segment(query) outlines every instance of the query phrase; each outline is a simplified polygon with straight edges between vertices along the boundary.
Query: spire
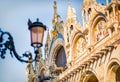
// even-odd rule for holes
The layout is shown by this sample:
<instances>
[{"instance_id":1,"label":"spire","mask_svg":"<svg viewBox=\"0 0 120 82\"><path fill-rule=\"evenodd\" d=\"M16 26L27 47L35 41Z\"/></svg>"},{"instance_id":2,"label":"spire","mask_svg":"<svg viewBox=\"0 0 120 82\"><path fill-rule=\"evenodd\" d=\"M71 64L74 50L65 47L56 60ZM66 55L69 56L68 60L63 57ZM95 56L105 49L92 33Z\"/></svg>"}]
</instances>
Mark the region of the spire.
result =
<instances>
[{"instance_id":1,"label":"spire","mask_svg":"<svg viewBox=\"0 0 120 82\"><path fill-rule=\"evenodd\" d=\"M47 38L46 42L47 44L50 40L50 36L49 31L48 29Z\"/></svg>"},{"instance_id":2,"label":"spire","mask_svg":"<svg viewBox=\"0 0 120 82\"><path fill-rule=\"evenodd\" d=\"M68 10L67 17L69 18L71 16L72 12L72 8L70 2L70 0L68 0Z\"/></svg>"},{"instance_id":3,"label":"spire","mask_svg":"<svg viewBox=\"0 0 120 82\"><path fill-rule=\"evenodd\" d=\"M57 4L55 0L54 2L54 7L53 5L54 9L54 16L57 15Z\"/></svg>"},{"instance_id":4,"label":"spire","mask_svg":"<svg viewBox=\"0 0 120 82\"><path fill-rule=\"evenodd\" d=\"M51 39L50 38L49 30L48 29L46 40L45 46L44 50L45 48L45 54L47 52L50 46Z\"/></svg>"},{"instance_id":5,"label":"spire","mask_svg":"<svg viewBox=\"0 0 120 82\"><path fill-rule=\"evenodd\" d=\"M54 7L53 5L54 11L54 17L52 21L53 25L54 27L55 25L58 21L60 16L58 15L57 10L57 4L55 0L54 2Z\"/></svg>"},{"instance_id":6,"label":"spire","mask_svg":"<svg viewBox=\"0 0 120 82\"><path fill-rule=\"evenodd\" d=\"M67 19L75 18L76 20L76 11L72 6L71 8L70 1L71 0L68 0L68 10L67 15Z\"/></svg>"}]
</instances>

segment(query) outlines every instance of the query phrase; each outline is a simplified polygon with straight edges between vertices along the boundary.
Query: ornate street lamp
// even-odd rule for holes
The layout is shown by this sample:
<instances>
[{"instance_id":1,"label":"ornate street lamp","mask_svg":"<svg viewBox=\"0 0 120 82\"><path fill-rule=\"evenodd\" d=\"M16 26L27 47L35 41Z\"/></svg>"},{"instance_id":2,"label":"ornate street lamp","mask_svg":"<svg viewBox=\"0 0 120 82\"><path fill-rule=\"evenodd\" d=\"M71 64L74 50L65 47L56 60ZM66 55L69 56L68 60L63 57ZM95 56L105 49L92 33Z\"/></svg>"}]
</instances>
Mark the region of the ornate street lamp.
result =
<instances>
[{"instance_id":1,"label":"ornate street lamp","mask_svg":"<svg viewBox=\"0 0 120 82\"><path fill-rule=\"evenodd\" d=\"M14 55L17 59L18 60L21 62L25 62L26 63L30 62L33 63L31 62L36 61L37 57L38 52L39 54L38 50L41 46L42 48L42 43L44 35L44 31L46 30L46 26L42 23L38 21L40 20L38 18L37 21L32 23L29 18L28 23L28 29L30 30L31 38L31 46L35 48L35 53L36 55L34 59L32 58L32 54L30 52L26 52L23 54L21 55L23 56L19 56L17 52L16 51L14 44L13 38L9 32L2 32L4 31L0 30L0 56L3 60L5 57L6 51L9 50L11 55L12 58L13 56ZM6 40L6 34L8 38ZM27 59L23 58L26 57L27 57ZM29 61L30 60L32 61Z\"/></svg>"},{"instance_id":2,"label":"ornate street lamp","mask_svg":"<svg viewBox=\"0 0 120 82\"><path fill-rule=\"evenodd\" d=\"M21 56L20 57L16 51L14 44L13 38L9 32L3 32L0 28L0 56L3 60L5 57L6 51L9 50L12 57L13 57L13 54L20 62L31 63L31 65L33 61L35 61L35 65L39 60L39 56L37 55L41 54L39 52L39 48L42 47L43 43L42 45L44 34L45 29L46 31L46 27L43 23L39 22L39 19L37 19L37 21L32 23L30 19L28 21L28 29L30 30L31 42L31 46L34 47L35 52L35 56L33 60L32 55L30 52L26 52ZM44 75L40 75L36 78L39 78L39 81L42 82L45 80L48 80L56 78L51 76L46 76L43 74ZM36 64L35 67L34 71L36 74ZM5 36L6 34L8 38L6 40L6 36ZM28 58L26 59L26 61L24 57Z\"/></svg>"},{"instance_id":3,"label":"ornate street lamp","mask_svg":"<svg viewBox=\"0 0 120 82\"><path fill-rule=\"evenodd\" d=\"M35 48L40 48L42 45L44 34L45 29L46 31L46 26L42 24L44 23L39 22L39 19L37 19L37 21L33 23L29 20L28 23L29 28L31 36L31 46L33 46Z\"/></svg>"}]
</instances>

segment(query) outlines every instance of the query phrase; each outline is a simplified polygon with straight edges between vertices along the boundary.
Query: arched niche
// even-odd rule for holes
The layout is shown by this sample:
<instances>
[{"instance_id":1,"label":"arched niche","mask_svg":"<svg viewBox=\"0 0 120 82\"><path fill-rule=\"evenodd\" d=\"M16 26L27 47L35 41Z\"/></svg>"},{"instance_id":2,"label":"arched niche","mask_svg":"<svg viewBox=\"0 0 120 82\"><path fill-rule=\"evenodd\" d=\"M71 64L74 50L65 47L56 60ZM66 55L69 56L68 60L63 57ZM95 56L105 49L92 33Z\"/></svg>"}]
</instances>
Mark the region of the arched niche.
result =
<instances>
[{"instance_id":1,"label":"arched niche","mask_svg":"<svg viewBox=\"0 0 120 82\"><path fill-rule=\"evenodd\" d=\"M67 60L66 56L67 58L64 46L64 42L63 39L59 38L55 40L51 48L50 55L50 61L48 61L52 64L50 65L55 65L55 67L61 67L65 68L67 61Z\"/></svg>"},{"instance_id":2,"label":"arched niche","mask_svg":"<svg viewBox=\"0 0 120 82\"><path fill-rule=\"evenodd\" d=\"M50 49L50 61L48 62L54 63L54 60L57 54L57 52L60 48L60 47L64 46L64 42L63 39L59 38L57 39L53 42L53 44Z\"/></svg>"},{"instance_id":3,"label":"arched niche","mask_svg":"<svg viewBox=\"0 0 120 82\"><path fill-rule=\"evenodd\" d=\"M55 63L57 67L61 67L65 68L67 63L66 55L63 45L62 48L61 46L59 50L58 48L57 54L55 58Z\"/></svg>"},{"instance_id":4,"label":"arched niche","mask_svg":"<svg viewBox=\"0 0 120 82\"><path fill-rule=\"evenodd\" d=\"M116 62L112 62L109 66L107 70L106 77L107 75L106 80L105 82L120 82L120 65Z\"/></svg>"},{"instance_id":5,"label":"arched niche","mask_svg":"<svg viewBox=\"0 0 120 82\"><path fill-rule=\"evenodd\" d=\"M81 77L79 82L99 82L95 74L91 71L87 71L83 73Z\"/></svg>"},{"instance_id":6,"label":"arched niche","mask_svg":"<svg viewBox=\"0 0 120 82\"><path fill-rule=\"evenodd\" d=\"M105 21L107 21L105 16L102 14L98 14L94 19L94 20L92 24L91 35L92 43L95 43L101 40L106 36L108 35L107 22Z\"/></svg>"},{"instance_id":7,"label":"arched niche","mask_svg":"<svg viewBox=\"0 0 120 82\"><path fill-rule=\"evenodd\" d=\"M85 48L86 48L87 43L84 35L83 34L78 32L74 37L73 40L72 45L73 43L72 50L72 58L73 60L77 58L82 54L80 53L83 53Z\"/></svg>"}]
</instances>

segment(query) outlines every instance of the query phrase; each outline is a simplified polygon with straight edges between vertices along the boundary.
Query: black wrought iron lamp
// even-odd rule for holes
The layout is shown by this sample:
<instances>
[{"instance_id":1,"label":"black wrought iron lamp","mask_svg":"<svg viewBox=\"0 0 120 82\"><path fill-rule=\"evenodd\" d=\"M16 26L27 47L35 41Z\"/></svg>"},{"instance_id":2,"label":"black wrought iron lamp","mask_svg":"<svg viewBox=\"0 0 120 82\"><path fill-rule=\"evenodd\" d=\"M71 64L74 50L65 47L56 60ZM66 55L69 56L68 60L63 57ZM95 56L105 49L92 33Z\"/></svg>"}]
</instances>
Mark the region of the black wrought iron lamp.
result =
<instances>
[{"instance_id":1,"label":"black wrought iron lamp","mask_svg":"<svg viewBox=\"0 0 120 82\"><path fill-rule=\"evenodd\" d=\"M7 49L8 50L9 50L12 57L13 57L13 54L17 59L18 60L21 62L25 62L26 63L30 62L29 60L33 60L31 62L35 61L36 61L36 55L35 58L32 58L32 54L30 52L26 52L23 54L21 55L23 56L18 55L18 53L16 51L14 44L13 38L9 32L3 32L1 29L0 31L0 56L3 60L5 57ZM37 56L38 50L41 46L42 48L43 43L42 45L44 34L45 29L46 31L46 27L43 23L39 22L39 19L37 19L37 21L32 23L30 19L28 21L28 29L30 30L31 40L31 46L35 48L35 53ZM5 35L9 36L8 37L6 40ZM27 59L23 58L26 57L27 57Z\"/></svg>"},{"instance_id":2,"label":"black wrought iron lamp","mask_svg":"<svg viewBox=\"0 0 120 82\"><path fill-rule=\"evenodd\" d=\"M42 24L44 23L39 22L39 19L37 19L37 21L33 23L29 20L28 23L29 28L31 36L31 46L35 47L33 48L38 48L42 47L43 43L42 45L44 34L45 29L46 31L46 26Z\"/></svg>"}]
</instances>

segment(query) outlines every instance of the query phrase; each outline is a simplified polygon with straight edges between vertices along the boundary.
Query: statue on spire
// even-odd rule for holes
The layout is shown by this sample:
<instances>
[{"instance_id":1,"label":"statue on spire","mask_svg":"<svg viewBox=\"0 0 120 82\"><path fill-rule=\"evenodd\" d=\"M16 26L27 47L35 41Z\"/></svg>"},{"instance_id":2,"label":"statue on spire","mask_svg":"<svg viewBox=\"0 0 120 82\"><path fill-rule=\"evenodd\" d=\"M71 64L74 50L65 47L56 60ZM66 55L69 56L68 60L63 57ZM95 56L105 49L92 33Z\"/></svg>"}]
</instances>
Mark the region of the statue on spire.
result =
<instances>
[{"instance_id":1,"label":"statue on spire","mask_svg":"<svg viewBox=\"0 0 120 82\"><path fill-rule=\"evenodd\" d=\"M57 15L57 5L55 0L54 2L54 7L53 5L54 9L54 15Z\"/></svg>"},{"instance_id":2,"label":"statue on spire","mask_svg":"<svg viewBox=\"0 0 120 82\"><path fill-rule=\"evenodd\" d=\"M52 40L53 39L57 38L58 34L59 33L63 33L63 21L62 21L58 18L60 18L60 16L57 12L57 4L55 0L54 2L54 6L53 4L54 12L54 17L52 21L53 29L51 32L52 36Z\"/></svg>"},{"instance_id":3,"label":"statue on spire","mask_svg":"<svg viewBox=\"0 0 120 82\"><path fill-rule=\"evenodd\" d=\"M52 21L53 26L56 26L54 25L58 22L60 15L58 15L57 10L57 4L55 0L54 3L54 7L53 5L54 11L54 19Z\"/></svg>"}]
</instances>

